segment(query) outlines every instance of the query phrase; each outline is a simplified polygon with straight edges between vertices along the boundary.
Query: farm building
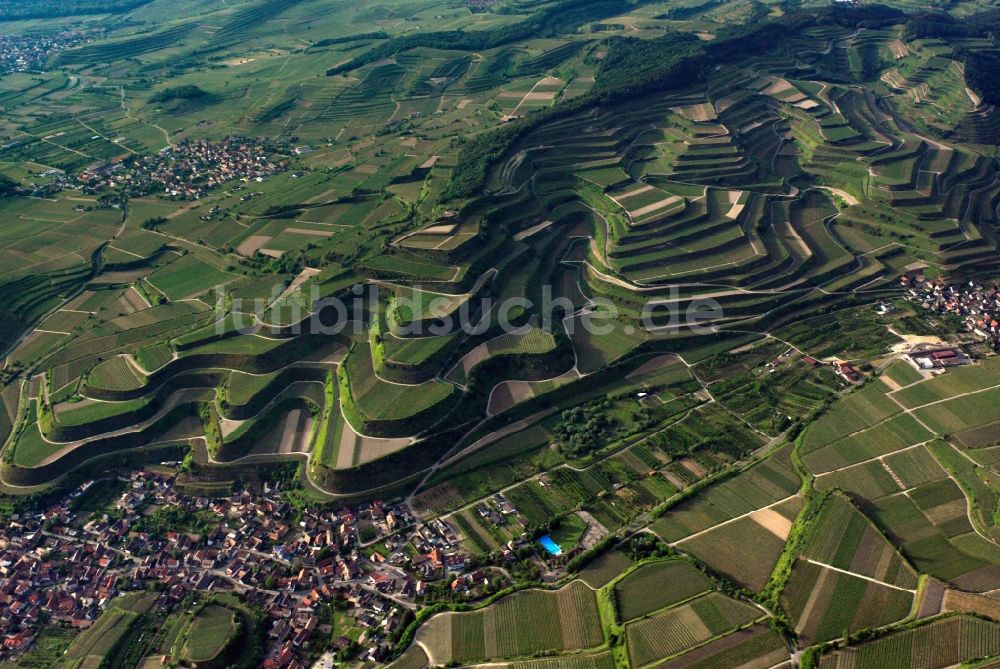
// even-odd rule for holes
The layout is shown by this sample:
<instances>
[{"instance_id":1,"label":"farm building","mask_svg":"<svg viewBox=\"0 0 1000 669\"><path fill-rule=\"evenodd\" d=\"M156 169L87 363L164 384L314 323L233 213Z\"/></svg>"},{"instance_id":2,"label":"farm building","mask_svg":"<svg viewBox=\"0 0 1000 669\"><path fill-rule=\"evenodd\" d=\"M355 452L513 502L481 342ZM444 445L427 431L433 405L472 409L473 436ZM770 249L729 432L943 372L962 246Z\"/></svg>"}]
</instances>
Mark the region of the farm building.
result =
<instances>
[{"instance_id":1,"label":"farm building","mask_svg":"<svg viewBox=\"0 0 1000 669\"><path fill-rule=\"evenodd\" d=\"M971 359L958 347L943 347L924 344L918 344L904 356L909 362L919 369L925 370L946 368L971 363Z\"/></svg>"},{"instance_id":2,"label":"farm building","mask_svg":"<svg viewBox=\"0 0 1000 669\"><path fill-rule=\"evenodd\" d=\"M847 381L851 383L858 383L862 378L861 374L849 363L843 362L837 362L833 365L836 372Z\"/></svg>"}]
</instances>

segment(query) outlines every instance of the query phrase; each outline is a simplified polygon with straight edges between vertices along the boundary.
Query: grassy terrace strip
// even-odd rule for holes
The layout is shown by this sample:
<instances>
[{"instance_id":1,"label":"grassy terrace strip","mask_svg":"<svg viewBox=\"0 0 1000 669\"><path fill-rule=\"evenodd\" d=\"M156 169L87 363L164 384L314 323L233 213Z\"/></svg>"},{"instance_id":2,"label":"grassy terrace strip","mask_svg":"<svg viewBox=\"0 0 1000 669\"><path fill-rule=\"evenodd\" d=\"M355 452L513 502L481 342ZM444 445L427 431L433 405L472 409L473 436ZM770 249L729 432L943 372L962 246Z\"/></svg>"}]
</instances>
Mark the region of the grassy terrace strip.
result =
<instances>
[{"instance_id":1,"label":"grassy terrace strip","mask_svg":"<svg viewBox=\"0 0 1000 669\"><path fill-rule=\"evenodd\" d=\"M312 444L314 432L313 416L317 416L324 410L321 386L317 384L290 386L285 389L261 413L242 423L231 433L224 436L218 450L211 454L214 460L220 462L231 462L253 455L285 455L308 452Z\"/></svg>"},{"instance_id":2,"label":"grassy terrace strip","mask_svg":"<svg viewBox=\"0 0 1000 669\"><path fill-rule=\"evenodd\" d=\"M404 436L421 432L442 418L441 405L446 406L450 398L458 392L452 385L439 381L432 381L417 385L406 385L382 381L377 375L373 365L371 349L367 342L353 344L342 366L338 366L338 378L342 404L345 416L361 433L376 436Z\"/></svg>"},{"instance_id":3,"label":"grassy terrace strip","mask_svg":"<svg viewBox=\"0 0 1000 669\"><path fill-rule=\"evenodd\" d=\"M287 367L275 373L260 375L249 375L236 371L230 372L226 386L225 402L220 402L224 417L233 420L244 420L255 415L268 403L272 401L284 389L298 383L322 383L329 371L321 367L301 366Z\"/></svg>"},{"instance_id":4,"label":"grassy terrace strip","mask_svg":"<svg viewBox=\"0 0 1000 669\"><path fill-rule=\"evenodd\" d=\"M93 460L117 461L117 455L125 451L144 450L168 450L175 454L183 451L190 446L189 439L202 436L203 430L197 416L196 404L180 404L145 429L97 439L86 443L86 456L82 459L76 449L55 447L32 436L23 447L16 442L4 452L10 456L2 464L4 481L16 486L27 487L51 483L75 469L86 465ZM38 432L33 422L25 426L25 432L30 435L32 429ZM47 463L40 464L46 457L55 457ZM23 448L23 455L18 455L19 448Z\"/></svg>"},{"instance_id":5,"label":"grassy terrace strip","mask_svg":"<svg viewBox=\"0 0 1000 669\"><path fill-rule=\"evenodd\" d=\"M343 350L344 346L338 339L322 335L304 335L291 339L268 339L249 335L238 339L218 341L187 352L148 376L145 384L137 388L125 390L118 390L103 388L88 383L84 390L87 396L108 401L122 401L148 395L166 384L175 383L178 376L201 369L235 370L255 374L265 374L280 370L302 360L317 356L333 355Z\"/></svg>"}]
</instances>

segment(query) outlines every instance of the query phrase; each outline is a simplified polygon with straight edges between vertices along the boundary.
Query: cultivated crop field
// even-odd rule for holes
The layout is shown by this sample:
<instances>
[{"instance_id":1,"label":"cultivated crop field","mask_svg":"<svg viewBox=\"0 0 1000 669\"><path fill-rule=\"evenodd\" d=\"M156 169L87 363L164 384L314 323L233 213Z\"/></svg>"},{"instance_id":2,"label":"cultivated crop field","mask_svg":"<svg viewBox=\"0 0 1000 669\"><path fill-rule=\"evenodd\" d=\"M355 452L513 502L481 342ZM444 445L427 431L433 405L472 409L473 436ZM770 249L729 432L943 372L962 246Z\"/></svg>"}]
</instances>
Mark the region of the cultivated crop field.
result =
<instances>
[{"instance_id":1,"label":"cultivated crop field","mask_svg":"<svg viewBox=\"0 0 1000 669\"><path fill-rule=\"evenodd\" d=\"M665 541L675 542L691 535L793 497L799 487L792 471L777 459L773 458L748 469L732 478L710 487L704 494L670 511L652 525L652 529Z\"/></svg>"},{"instance_id":2,"label":"cultivated crop field","mask_svg":"<svg viewBox=\"0 0 1000 669\"><path fill-rule=\"evenodd\" d=\"M168 265L150 275L148 280L151 285L170 300L177 300L194 297L211 289L231 281L233 277L211 266L193 254L188 254L172 262Z\"/></svg>"},{"instance_id":3,"label":"cultivated crop field","mask_svg":"<svg viewBox=\"0 0 1000 669\"><path fill-rule=\"evenodd\" d=\"M989 427L995 419L991 385L995 382L995 358L988 358L939 376L892 390L884 384L869 384L847 396L805 433L802 444L806 466L819 474L815 484L818 489L840 488L875 503L874 513L892 542L902 542L902 550L919 569L975 590L987 589L1000 575L991 563L999 555L993 542L994 518L978 510L984 505L991 509L996 499L994 474L962 450L972 453L989 445ZM856 420L858 405L881 406L890 401L898 411L881 410L872 417L878 422L869 427L857 424L857 432L830 442L826 431L818 432L822 421L832 426L837 420ZM829 540L844 561L858 538L845 542L845 535ZM864 525L857 517L850 524ZM813 450L818 440L825 445ZM953 440L956 445L945 442L941 437ZM896 413L905 409L913 413Z\"/></svg>"},{"instance_id":4,"label":"cultivated crop field","mask_svg":"<svg viewBox=\"0 0 1000 669\"><path fill-rule=\"evenodd\" d=\"M657 665L658 669L711 669L722 666L752 667L756 669L767 669L779 665L788 657L788 649L781 637L764 624L757 624L723 636L700 647Z\"/></svg>"},{"instance_id":5,"label":"cultivated crop field","mask_svg":"<svg viewBox=\"0 0 1000 669\"><path fill-rule=\"evenodd\" d=\"M626 621L642 617L659 609L667 607L690 598L712 588L711 581L699 571L685 561L669 561L643 565L631 572L614 585L614 596L617 603L619 618Z\"/></svg>"},{"instance_id":6,"label":"cultivated crop field","mask_svg":"<svg viewBox=\"0 0 1000 669\"><path fill-rule=\"evenodd\" d=\"M917 583L917 574L871 522L844 497L835 494L828 498L817 518L802 553L807 558L835 568L844 570L904 589L915 590Z\"/></svg>"},{"instance_id":7,"label":"cultivated crop field","mask_svg":"<svg viewBox=\"0 0 1000 669\"><path fill-rule=\"evenodd\" d=\"M755 513L683 540L678 545L718 572L727 576L740 585L753 590L760 590L766 583L785 544L792 522L770 508ZM797 502L799 498L793 498L790 502Z\"/></svg>"},{"instance_id":8,"label":"cultivated crop field","mask_svg":"<svg viewBox=\"0 0 1000 669\"><path fill-rule=\"evenodd\" d=\"M867 580L820 565L807 559L800 558L796 563L782 597L782 603L794 621L797 634L810 644L837 638L846 630L851 631L882 626L904 619L911 609L914 592Z\"/></svg>"},{"instance_id":9,"label":"cultivated crop field","mask_svg":"<svg viewBox=\"0 0 1000 669\"><path fill-rule=\"evenodd\" d=\"M125 480L147 453L174 463L179 485L238 493L245 487L280 494L311 536L272 572L253 564L240 589L284 591L301 558L307 574L341 565L427 584L426 594L372 592L344 612L313 582L315 605L280 618L293 629L272 637L273 615L253 631L236 600L194 598L164 613L164 630L144 607L115 599L74 642L40 633L36 665L68 648L66 666L125 665L119 644L148 643L144 662L250 666L267 657L309 664L329 652L341 663L374 662L400 668L483 664L522 669L696 668L785 669L847 633L886 628L818 655L821 668L950 667L1000 652L978 594L1000 591L1000 356L994 352L1000 261L1000 100L995 9L985 2L798 3L795 7L742 0L465 0L455 3L258 0L174 3L164 0L6 1L0 64L0 508L25 519L83 481ZM364 524L334 541L312 536L314 508L328 501ZM364 504L405 502L415 516L394 527ZM971 360L937 350L921 370L912 348L959 347ZM259 560L293 538L249 539ZM6 612L14 632L37 599ZM564 549L555 557L538 546L546 533ZM436 579L428 564L465 560Z\"/></svg>"},{"instance_id":10,"label":"cultivated crop field","mask_svg":"<svg viewBox=\"0 0 1000 669\"><path fill-rule=\"evenodd\" d=\"M134 624L139 617L147 613L155 602L155 598L150 597L148 593L136 593L123 596L113 602L111 606L96 620L94 624L76 638L66 651L65 657L68 661L80 663L86 667L90 661L98 663L128 633L130 626Z\"/></svg>"},{"instance_id":11,"label":"cultivated crop field","mask_svg":"<svg viewBox=\"0 0 1000 669\"><path fill-rule=\"evenodd\" d=\"M220 605L209 604L197 614L186 632L187 638L184 647L183 656L190 662L208 662L214 659L220 654L235 632L235 617L232 611Z\"/></svg>"},{"instance_id":12,"label":"cultivated crop field","mask_svg":"<svg viewBox=\"0 0 1000 669\"><path fill-rule=\"evenodd\" d=\"M373 419L384 419L389 420L406 418L444 402L454 391L453 386L439 381L432 381L417 385L406 385L384 382L376 374L372 365L371 348L366 344L356 345L348 355L343 373L349 381L350 396L364 415Z\"/></svg>"},{"instance_id":13,"label":"cultivated crop field","mask_svg":"<svg viewBox=\"0 0 1000 669\"><path fill-rule=\"evenodd\" d=\"M837 403L836 410L825 414L807 430L803 445L803 451L812 451L886 419L900 411L899 407L890 399L885 396L884 389L877 384L872 384L853 392L845 399Z\"/></svg>"},{"instance_id":14,"label":"cultivated crop field","mask_svg":"<svg viewBox=\"0 0 1000 669\"><path fill-rule=\"evenodd\" d=\"M843 650L835 651L823 657L820 665L822 669L858 669L871 666L894 668L952 665L964 658L989 656L1000 652L1000 625L968 616L956 616L890 635L886 637Z\"/></svg>"},{"instance_id":15,"label":"cultivated crop field","mask_svg":"<svg viewBox=\"0 0 1000 669\"><path fill-rule=\"evenodd\" d=\"M626 626L626 634L629 657L634 666L643 666L657 659L669 657L698 645L707 640L722 633L747 624L763 615L761 611L752 605L731 599L719 593L709 593L690 602L632 623Z\"/></svg>"},{"instance_id":16,"label":"cultivated crop field","mask_svg":"<svg viewBox=\"0 0 1000 669\"><path fill-rule=\"evenodd\" d=\"M581 582L575 582L557 591L528 590L508 596L482 610L470 613L447 613L436 616L425 626L420 629L419 636L430 654L432 663L468 662L529 656L544 651L568 651L599 646L603 640L594 593Z\"/></svg>"},{"instance_id":17,"label":"cultivated crop field","mask_svg":"<svg viewBox=\"0 0 1000 669\"><path fill-rule=\"evenodd\" d=\"M135 369L131 363L123 356L117 356L107 361L98 364L91 370L88 376L88 384L93 386L110 390L116 390L125 391L138 389L143 385L144 379Z\"/></svg>"},{"instance_id":18,"label":"cultivated crop field","mask_svg":"<svg viewBox=\"0 0 1000 669\"><path fill-rule=\"evenodd\" d=\"M580 575L582 580L589 586L596 589L608 584L616 577L627 569L632 563L626 555L617 551L612 551L600 556L584 569Z\"/></svg>"}]
</instances>

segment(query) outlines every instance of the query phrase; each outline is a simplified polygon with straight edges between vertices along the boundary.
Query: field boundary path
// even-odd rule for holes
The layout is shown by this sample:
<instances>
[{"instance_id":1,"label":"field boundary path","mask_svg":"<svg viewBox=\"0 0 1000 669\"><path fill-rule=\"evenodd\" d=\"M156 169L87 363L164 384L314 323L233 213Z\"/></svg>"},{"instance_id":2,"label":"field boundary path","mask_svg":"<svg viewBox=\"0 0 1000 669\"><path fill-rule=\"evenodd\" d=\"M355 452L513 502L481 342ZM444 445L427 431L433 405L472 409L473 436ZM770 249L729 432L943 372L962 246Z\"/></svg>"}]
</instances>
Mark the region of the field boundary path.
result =
<instances>
[{"instance_id":1,"label":"field boundary path","mask_svg":"<svg viewBox=\"0 0 1000 669\"><path fill-rule=\"evenodd\" d=\"M802 557L805 561L820 567L836 572L852 576L864 580L907 593L916 594L916 589L908 589L885 582L877 579L840 568L810 558ZM816 588L815 592L819 592L820 588Z\"/></svg>"}]
</instances>

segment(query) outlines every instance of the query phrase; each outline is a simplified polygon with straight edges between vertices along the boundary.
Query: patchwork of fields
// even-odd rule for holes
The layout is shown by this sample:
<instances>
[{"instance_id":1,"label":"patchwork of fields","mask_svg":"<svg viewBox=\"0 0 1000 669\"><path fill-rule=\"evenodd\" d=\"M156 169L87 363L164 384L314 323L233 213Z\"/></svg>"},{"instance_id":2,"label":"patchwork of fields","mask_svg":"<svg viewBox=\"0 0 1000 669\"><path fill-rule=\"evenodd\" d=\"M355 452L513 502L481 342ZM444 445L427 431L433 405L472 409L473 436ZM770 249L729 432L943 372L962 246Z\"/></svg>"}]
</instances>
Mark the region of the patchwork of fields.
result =
<instances>
[{"instance_id":1,"label":"patchwork of fields","mask_svg":"<svg viewBox=\"0 0 1000 669\"><path fill-rule=\"evenodd\" d=\"M802 441L803 463L817 474L815 484L818 489L841 488L860 498L883 530L919 568L966 589L989 590L997 587L999 574L995 561L1000 555L993 540L998 534L991 508L995 508L994 474L989 467L990 442L965 442L952 430L958 417L971 430L1000 420L996 405L988 400L1000 378L996 373L996 358L991 358L927 380L910 379L910 383L891 390L886 384L871 383L847 396L805 431Z\"/></svg>"},{"instance_id":2,"label":"patchwork of fields","mask_svg":"<svg viewBox=\"0 0 1000 669\"><path fill-rule=\"evenodd\" d=\"M711 593L680 606L626 625L627 645L632 666L643 666L662 658L666 658L692 648L713 637L731 629L743 626L762 616L762 612L750 605L731 600L718 593Z\"/></svg>"},{"instance_id":3,"label":"patchwork of fields","mask_svg":"<svg viewBox=\"0 0 1000 669\"><path fill-rule=\"evenodd\" d=\"M399 669L454 665L525 669L836 669L947 668L1000 657L1000 619L988 602L1000 591L1000 355L996 274L1000 266L1000 127L996 9L982 0L874 4L737 0L471 0L454 3L332 3L327 0L133 1L85 0L14 21L9 12L46 3L11 0L0 7L5 44L72 33L73 42L0 72L0 492L8 515L64 487L167 461L183 486L275 485L304 523L252 542L299 573L266 588L296 599L289 620L315 613L310 639L288 636L303 661L331 648ZM156 619L147 595L121 597L70 643L56 633L37 642L70 667L125 666L116 652L129 643L149 645L144 661L237 667L251 643L241 600L215 594ZM381 519L366 506L363 529L324 543L296 542L311 526L306 508L405 499L406 526L368 535ZM346 569L345 581L388 606L362 636L340 637L341 587L324 588ZM916 343L961 348L973 364L959 366L919 369L902 355ZM384 602L368 572L406 573L407 584Z\"/></svg>"},{"instance_id":4,"label":"patchwork of fields","mask_svg":"<svg viewBox=\"0 0 1000 669\"><path fill-rule=\"evenodd\" d=\"M227 182L186 203L146 192L113 207L93 194L55 189L51 198L4 200L11 217L44 230L9 229L0 244L35 270L17 277L14 329L45 321L9 355L68 399L87 398L86 387L137 395L148 373L166 369L196 330L217 321L229 339L230 315L275 326L275 336L309 316L314 306L358 283L376 284L384 296L412 285L448 303L442 312L399 313L390 297L378 328L369 323L370 352L359 342L337 373L341 413L358 438L428 440L481 415L501 416L566 402L562 396L642 351L673 351L696 363L753 340L751 333L779 332L795 347L775 370L764 370L766 358L710 380L712 398L757 431L773 437L818 411L840 387L834 376L803 362L804 357L871 355L892 341L883 324L852 314L852 332L815 314L855 306L863 292L891 296L895 279L917 260L952 269L983 260L993 242L979 229L992 218L991 164L972 149L925 138L911 130L907 115L919 114L900 83L927 65L927 53L905 47L895 28L862 28L865 38L854 43L849 29L809 24L775 52L721 65L708 82L675 88L654 100L607 102L532 123L484 171L486 198L465 198L445 212L447 187L464 157L450 139L587 95L602 77L600 21L577 35L463 51L418 44L370 61L362 54L391 46L378 40L322 39L295 58L293 84L277 85L276 73L288 70L275 55L241 54L239 45L301 10L291 4L223 14L218 36L180 20L140 39L129 35L63 53L55 64L69 72L124 82L98 87L82 82L10 104L27 118L44 109L52 120L25 124L25 139L2 152L14 175L43 189L86 165L214 137L223 122L248 135L274 137L269 150L287 156L295 168L258 181ZM860 414L880 422L867 440L838 425L814 429L803 459L817 474L834 472L861 451L873 459L931 438L927 431L961 433L971 443L988 441L992 422L965 426L962 407L942 403L919 411ZM572 303L565 320L546 330L537 304L515 310L518 331L410 337L399 333L400 326L451 318L475 296L537 298L544 284ZM869 81L850 54L874 49L900 54L890 76L893 113L881 112L858 87L829 76L845 64L859 86ZM658 311L690 310L704 299L720 305L724 316L704 316L720 339L702 352L665 321ZM450 450L443 442L414 455L387 445L339 459L326 447L322 461L348 470L379 461L407 461L424 471ZM209 71L167 70L170 62L201 39L228 64ZM125 63L139 56L172 83L143 92ZM587 308L602 299L619 313L608 334L596 336L580 327L607 308ZM644 410L658 404L685 412L689 400L653 388ZM659 31L669 19L643 13L615 25ZM898 243L879 244L873 231L889 208L899 215L886 225ZM453 18L454 28L493 26L488 12ZM637 317L650 298L659 310L644 322ZM64 286L43 286L37 279L55 272ZM313 481L321 488L340 475L331 470ZM95 251L103 264L95 277L87 267ZM193 86L203 93L187 99L170 97ZM668 485L683 488L685 473L676 470ZM680 11L716 17L711 7ZM95 292L93 301L62 300ZM302 36L324 29L306 22ZM651 421L676 414L663 409Z\"/></svg>"}]
</instances>

